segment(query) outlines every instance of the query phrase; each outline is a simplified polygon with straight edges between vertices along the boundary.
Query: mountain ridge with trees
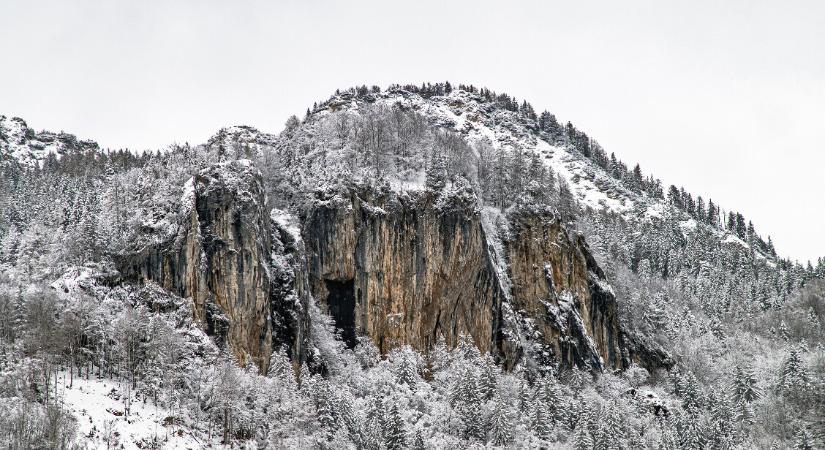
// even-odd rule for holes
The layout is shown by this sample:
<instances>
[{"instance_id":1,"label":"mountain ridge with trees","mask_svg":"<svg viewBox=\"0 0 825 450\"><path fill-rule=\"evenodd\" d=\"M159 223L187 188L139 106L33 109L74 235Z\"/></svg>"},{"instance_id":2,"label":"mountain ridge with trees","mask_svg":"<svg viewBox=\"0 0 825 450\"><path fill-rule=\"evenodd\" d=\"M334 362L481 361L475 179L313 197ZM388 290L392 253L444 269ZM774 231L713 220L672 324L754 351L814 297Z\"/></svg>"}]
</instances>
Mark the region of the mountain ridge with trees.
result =
<instances>
[{"instance_id":1,"label":"mountain ridge with trees","mask_svg":"<svg viewBox=\"0 0 825 450\"><path fill-rule=\"evenodd\" d=\"M291 116L281 134L266 134L249 127L226 127L201 146L173 145L161 152L101 151L96 145L44 146L43 142L73 142L32 131L15 119L15 129L0 124L0 310L4 311L0 365L0 443L22 447L105 446L118 439L127 446L160 447L169 431L194 436L203 443L273 447L352 448L532 447L563 448L814 448L825 444L825 362L823 261L805 267L781 258L740 213L722 214L718 206L625 165L585 133L504 94L470 86L437 83L418 86L361 87L340 91L309 109L303 119ZM475 204L491 252L502 256L499 270L504 288L510 291L506 250L520 215L547 214L585 238L616 299L618 319L647 349L665 349L673 365L648 369L634 365L620 371L588 372L554 363L503 370L467 337L454 346L437 341L426 352L400 345L382 355L373 340L359 336L349 349L335 320L315 301L306 302L308 348L319 364L298 364L285 348L274 348L266 375L253 366L243 367L194 321L193 303L152 282L124 284L113 260L176 237L191 198L190 181L206 168L233 177L225 168L238 158L259 169L272 214L273 288L293 303L295 286L303 283L295 255L303 245L302 216L316 202L340 204L343 195L361 189L388 200L415 191L438 198L437 208L449 210L455 199ZM134 438L111 430L124 430L133 404L143 402L170 412L159 432ZM122 407L81 411L71 402L83 397L72 381L94 393L98 383L116 383L112 395ZM380 218L392 211L374 202L363 201L365 213ZM286 318L296 310L285 308L277 312Z\"/></svg>"}]
</instances>

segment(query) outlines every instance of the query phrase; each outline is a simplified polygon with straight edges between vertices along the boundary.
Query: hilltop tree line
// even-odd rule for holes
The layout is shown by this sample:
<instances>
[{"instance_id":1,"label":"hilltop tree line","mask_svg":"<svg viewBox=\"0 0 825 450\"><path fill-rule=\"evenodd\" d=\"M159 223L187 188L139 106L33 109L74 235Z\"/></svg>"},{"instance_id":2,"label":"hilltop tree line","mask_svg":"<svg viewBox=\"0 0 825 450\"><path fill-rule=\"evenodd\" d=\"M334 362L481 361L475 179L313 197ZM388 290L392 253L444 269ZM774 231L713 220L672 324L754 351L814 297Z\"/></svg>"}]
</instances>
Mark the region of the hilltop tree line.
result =
<instances>
[{"instance_id":1,"label":"hilltop tree line","mask_svg":"<svg viewBox=\"0 0 825 450\"><path fill-rule=\"evenodd\" d=\"M681 188L671 185L665 190L661 181L651 175L645 175L638 163L631 169L613 153L608 154L597 141L578 129L570 122L562 125L553 114L545 110L538 115L528 101L521 102L505 93L497 93L486 88L480 88L470 85L458 84L457 89L476 95L485 102L497 108L515 113L527 128L536 132L553 145L568 146L603 169L610 175L634 192L643 193L654 199L664 199L696 220L731 232L744 241L753 240L761 252L777 256L770 237L766 240L757 234L753 224L740 213L731 211L724 217L720 207L711 199L706 200L701 196L695 196ZM406 92L420 95L425 98L448 95L455 89L450 82L416 85L390 85L388 92ZM379 86L361 86L347 90L337 90L335 96L325 101L315 103L306 113L324 111L337 96L352 96L356 98L369 98L382 92ZM516 186L517 194L509 196L516 199L521 193L521 177L516 177L510 185ZM504 195L498 195L496 204L502 206ZM513 161L514 166L522 161ZM516 155L512 158L528 157Z\"/></svg>"}]
</instances>

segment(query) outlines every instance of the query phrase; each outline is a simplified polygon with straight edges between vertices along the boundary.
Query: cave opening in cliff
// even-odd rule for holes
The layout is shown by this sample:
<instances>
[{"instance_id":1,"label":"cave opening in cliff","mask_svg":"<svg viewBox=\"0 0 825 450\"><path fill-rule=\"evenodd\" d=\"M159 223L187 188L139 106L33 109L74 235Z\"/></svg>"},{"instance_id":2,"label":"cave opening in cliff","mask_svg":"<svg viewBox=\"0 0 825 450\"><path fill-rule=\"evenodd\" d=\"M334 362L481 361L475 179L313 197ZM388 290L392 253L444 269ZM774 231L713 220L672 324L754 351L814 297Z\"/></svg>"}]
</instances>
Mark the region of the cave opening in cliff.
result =
<instances>
[{"instance_id":1,"label":"cave opening in cliff","mask_svg":"<svg viewBox=\"0 0 825 450\"><path fill-rule=\"evenodd\" d=\"M340 331L343 340L349 348L354 348L356 343L355 322L355 307L354 280L346 280L342 281L332 280L325 280L328 294L327 303L331 315L335 323L336 328Z\"/></svg>"}]
</instances>

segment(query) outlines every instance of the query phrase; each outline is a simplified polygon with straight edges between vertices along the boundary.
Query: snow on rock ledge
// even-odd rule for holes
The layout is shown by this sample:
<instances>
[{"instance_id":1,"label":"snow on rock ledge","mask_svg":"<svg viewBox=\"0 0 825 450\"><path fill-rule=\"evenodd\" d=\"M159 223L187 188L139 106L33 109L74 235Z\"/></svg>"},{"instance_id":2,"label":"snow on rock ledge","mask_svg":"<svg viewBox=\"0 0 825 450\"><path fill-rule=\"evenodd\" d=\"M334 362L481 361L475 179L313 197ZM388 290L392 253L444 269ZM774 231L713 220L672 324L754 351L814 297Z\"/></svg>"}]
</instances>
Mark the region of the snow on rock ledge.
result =
<instances>
[{"instance_id":1,"label":"snow on rock ledge","mask_svg":"<svg viewBox=\"0 0 825 450\"><path fill-rule=\"evenodd\" d=\"M165 242L149 246L136 253L119 256L117 263L125 278L140 282L152 281L181 296L193 298L195 318L209 335L215 336L219 344L227 344L241 363L253 362L264 369L271 353L270 294L270 218L260 172L246 159L212 165L195 176L185 194L183 207L188 211L177 235Z\"/></svg>"}]
</instances>

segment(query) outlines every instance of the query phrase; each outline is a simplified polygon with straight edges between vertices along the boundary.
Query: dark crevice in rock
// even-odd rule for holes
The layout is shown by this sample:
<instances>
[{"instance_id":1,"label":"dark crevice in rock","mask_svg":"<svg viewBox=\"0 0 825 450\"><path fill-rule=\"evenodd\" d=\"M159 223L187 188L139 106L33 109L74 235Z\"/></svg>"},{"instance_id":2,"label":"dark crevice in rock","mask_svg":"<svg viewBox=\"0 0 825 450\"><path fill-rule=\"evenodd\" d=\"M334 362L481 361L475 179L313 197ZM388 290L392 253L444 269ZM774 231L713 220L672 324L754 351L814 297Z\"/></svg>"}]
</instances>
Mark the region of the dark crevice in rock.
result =
<instances>
[{"instance_id":1,"label":"dark crevice in rock","mask_svg":"<svg viewBox=\"0 0 825 450\"><path fill-rule=\"evenodd\" d=\"M354 281L350 279L345 281L325 280L326 289L328 293L327 302L330 314L334 321L336 328L340 331L342 339L346 344L348 348L354 348L356 344L355 311Z\"/></svg>"}]
</instances>

